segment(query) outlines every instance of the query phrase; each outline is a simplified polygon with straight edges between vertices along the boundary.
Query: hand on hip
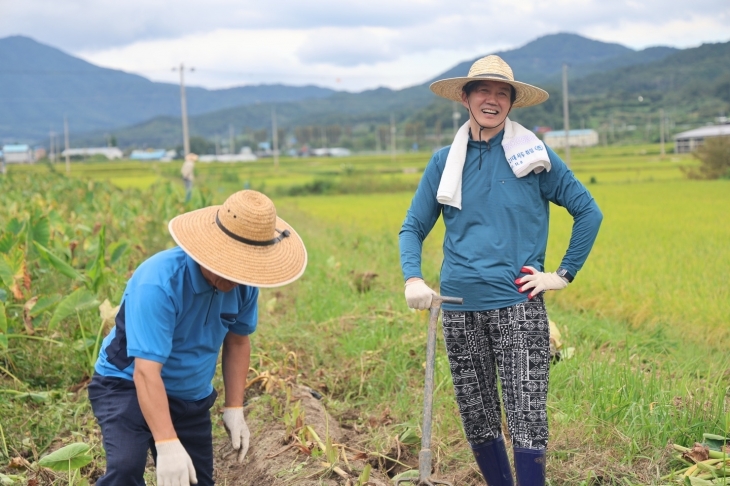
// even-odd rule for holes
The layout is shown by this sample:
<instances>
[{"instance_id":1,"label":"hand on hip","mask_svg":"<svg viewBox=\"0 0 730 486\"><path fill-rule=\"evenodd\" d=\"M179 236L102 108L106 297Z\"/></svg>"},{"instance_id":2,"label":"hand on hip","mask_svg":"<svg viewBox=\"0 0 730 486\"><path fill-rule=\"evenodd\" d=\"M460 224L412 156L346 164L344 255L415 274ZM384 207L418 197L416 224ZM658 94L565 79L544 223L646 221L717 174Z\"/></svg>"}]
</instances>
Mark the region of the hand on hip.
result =
<instances>
[{"instance_id":1,"label":"hand on hip","mask_svg":"<svg viewBox=\"0 0 730 486\"><path fill-rule=\"evenodd\" d=\"M547 273L541 272L530 266L524 266L521 271L529 274L516 279L515 282L519 287L519 291L523 293L532 290L527 298L531 299L543 291L552 290L559 290L565 288L568 284L567 280L559 276L554 272Z\"/></svg>"}]
</instances>

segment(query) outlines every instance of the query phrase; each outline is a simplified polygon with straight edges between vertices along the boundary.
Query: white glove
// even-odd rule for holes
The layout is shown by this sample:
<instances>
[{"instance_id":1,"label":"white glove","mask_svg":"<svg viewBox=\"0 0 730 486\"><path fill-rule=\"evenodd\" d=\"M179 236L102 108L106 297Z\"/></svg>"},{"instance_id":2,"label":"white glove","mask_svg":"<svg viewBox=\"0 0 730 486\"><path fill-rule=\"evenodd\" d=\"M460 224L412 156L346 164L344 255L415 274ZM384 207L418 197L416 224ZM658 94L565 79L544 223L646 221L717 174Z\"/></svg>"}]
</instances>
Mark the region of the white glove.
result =
<instances>
[{"instance_id":1,"label":"white glove","mask_svg":"<svg viewBox=\"0 0 730 486\"><path fill-rule=\"evenodd\" d=\"M432 289L428 287L422 279L409 281L405 285L405 296L408 307L414 309L422 310L429 309L431 306L432 299L436 294Z\"/></svg>"},{"instance_id":2,"label":"white glove","mask_svg":"<svg viewBox=\"0 0 730 486\"><path fill-rule=\"evenodd\" d=\"M225 428L231 440L233 449L239 451L237 459L239 463L243 462L249 448L250 436L250 432L244 418L243 407L225 407L223 410L223 420Z\"/></svg>"},{"instance_id":3,"label":"white glove","mask_svg":"<svg viewBox=\"0 0 730 486\"><path fill-rule=\"evenodd\" d=\"M568 284L567 280L559 276L555 272L547 273L541 272L530 266L525 266L520 271L530 274L523 277L517 278L514 283L521 286L518 291L523 292L533 289L531 293L527 296L529 300L543 291L550 290L560 290L566 287Z\"/></svg>"},{"instance_id":4,"label":"white glove","mask_svg":"<svg viewBox=\"0 0 730 486\"><path fill-rule=\"evenodd\" d=\"M156 442L157 458L156 470L158 486L187 486L198 483L194 466L190 457L181 443L178 438Z\"/></svg>"}]
</instances>

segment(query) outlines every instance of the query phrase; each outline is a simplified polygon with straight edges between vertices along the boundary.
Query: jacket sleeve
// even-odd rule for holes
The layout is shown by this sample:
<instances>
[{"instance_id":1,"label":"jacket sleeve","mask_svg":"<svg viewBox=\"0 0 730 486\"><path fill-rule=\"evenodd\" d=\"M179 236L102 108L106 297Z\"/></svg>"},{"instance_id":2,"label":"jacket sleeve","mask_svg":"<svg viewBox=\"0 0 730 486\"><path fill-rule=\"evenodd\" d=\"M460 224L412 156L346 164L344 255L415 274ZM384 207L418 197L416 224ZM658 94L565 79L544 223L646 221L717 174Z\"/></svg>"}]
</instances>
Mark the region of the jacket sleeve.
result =
<instances>
[{"instance_id":1,"label":"jacket sleeve","mask_svg":"<svg viewBox=\"0 0 730 486\"><path fill-rule=\"evenodd\" d=\"M423 242L432 229L441 213L442 205L435 199L443 168L439 166L439 155L443 152L437 152L428 164L407 212L406 217L399 234L399 241L401 265L405 281L412 277L422 278L421 265L421 256Z\"/></svg>"},{"instance_id":2,"label":"jacket sleeve","mask_svg":"<svg viewBox=\"0 0 730 486\"><path fill-rule=\"evenodd\" d=\"M541 173L541 190L544 197L554 204L564 207L573 218L572 232L569 244L560 266L566 268L574 277L583 266L595 242L603 217L602 213L590 193L552 149L547 148L552 167L550 171Z\"/></svg>"}]
</instances>

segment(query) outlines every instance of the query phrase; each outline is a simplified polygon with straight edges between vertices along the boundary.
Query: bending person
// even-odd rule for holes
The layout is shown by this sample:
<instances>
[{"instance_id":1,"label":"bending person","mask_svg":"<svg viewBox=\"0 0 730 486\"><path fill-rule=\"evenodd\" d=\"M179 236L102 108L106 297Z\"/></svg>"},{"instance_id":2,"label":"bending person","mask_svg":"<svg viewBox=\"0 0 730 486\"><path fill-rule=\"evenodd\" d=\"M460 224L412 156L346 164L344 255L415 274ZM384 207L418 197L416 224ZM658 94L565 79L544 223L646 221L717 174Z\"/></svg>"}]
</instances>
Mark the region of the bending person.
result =
<instances>
[{"instance_id":1,"label":"bending person","mask_svg":"<svg viewBox=\"0 0 730 486\"><path fill-rule=\"evenodd\" d=\"M548 442L547 398L549 369L549 325L542 292L566 288L584 264L596 238L603 217L592 196L557 155L529 131L508 118L511 108L537 105L549 97L544 90L515 80L510 66L497 56L488 56L475 62L466 77L439 80L430 86L435 94L462 104L469 112L469 120L458 130L453 144L436 152L426 168L400 231L401 264L405 279L405 296L409 308L427 309L435 292L424 282L421 270L422 243L441 215L446 226L439 288L442 294L464 298L463 306L443 305L443 331L458 404L466 437L489 486L513 485L513 478L501 429L502 405L505 411L513 449L516 474L520 486L545 485L545 453ZM566 208L574 220L570 242L559 269L549 272L544 269L550 202ZM501 381L502 398L498 394L497 379Z\"/></svg>"},{"instance_id":2,"label":"bending person","mask_svg":"<svg viewBox=\"0 0 730 486\"><path fill-rule=\"evenodd\" d=\"M190 484L213 485L213 455L210 410L218 396L211 383L221 347L225 400L222 419L241 463L248 449L250 434L243 415L244 392L250 359L250 336L257 328L259 287L277 287L292 282L301 276L306 267L307 255L303 242L294 230L276 215L274 204L263 194L253 191L241 191L232 195L220 206L213 206L186 213L171 220L169 229L178 246L154 255L139 266L127 284L114 327L103 342L88 391L94 413L101 428L107 463L106 473L96 482L97 486L141 486L149 449L156 462L157 485L182 486Z\"/></svg>"}]
</instances>

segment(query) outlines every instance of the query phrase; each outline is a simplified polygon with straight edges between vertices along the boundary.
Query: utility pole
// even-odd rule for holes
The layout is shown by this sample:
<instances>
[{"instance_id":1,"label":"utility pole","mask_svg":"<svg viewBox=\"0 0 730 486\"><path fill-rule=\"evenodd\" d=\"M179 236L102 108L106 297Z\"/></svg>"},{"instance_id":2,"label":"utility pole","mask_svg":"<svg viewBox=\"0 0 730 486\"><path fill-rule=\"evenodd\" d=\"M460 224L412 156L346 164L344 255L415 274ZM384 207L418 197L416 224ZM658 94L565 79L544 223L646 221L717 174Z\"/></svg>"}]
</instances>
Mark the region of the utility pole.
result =
<instances>
[{"instance_id":1,"label":"utility pole","mask_svg":"<svg viewBox=\"0 0 730 486\"><path fill-rule=\"evenodd\" d=\"M390 127L391 149L391 161L395 164L396 154L396 128L395 123L394 116L395 115L391 114L390 119Z\"/></svg>"},{"instance_id":2,"label":"utility pole","mask_svg":"<svg viewBox=\"0 0 730 486\"><path fill-rule=\"evenodd\" d=\"M70 175L70 158L69 149L70 151L69 142L69 136L68 121L66 116L64 116L64 127L65 149L66 154L65 157L65 163L66 173Z\"/></svg>"},{"instance_id":3,"label":"utility pole","mask_svg":"<svg viewBox=\"0 0 730 486\"><path fill-rule=\"evenodd\" d=\"M565 162L568 167L570 166L570 155L569 116L568 81L568 65L563 62L563 76L562 80L563 94L563 116L564 120L565 142Z\"/></svg>"},{"instance_id":4,"label":"utility pole","mask_svg":"<svg viewBox=\"0 0 730 486\"><path fill-rule=\"evenodd\" d=\"M229 126L229 153L232 155L236 154L235 153L235 147L234 132L233 127L230 123Z\"/></svg>"},{"instance_id":5,"label":"utility pole","mask_svg":"<svg viewBox=\"0 0 730 486\"><path fill-rule=\"evenodd\" d=\"M55 156L54 137L54 133L52 129L51 129L49 133L50 144L49 147L49 159L52 164L55 163Z\"/></svg>"},{"instance_id":6,"label":"utility pole","mask_svg":"<svg viewBox=\"0 0 730 486\"><path fill-rule=\"evenodd\" d=\"M277 124L275 107L272 105L272 133L273 151L274 165L275 169L278 169L279 162L278 143L278 131Z\"/></svg>"},{"instance_id":7,"label":"utility pole","mask_svg":"<svg viewBox=\"0 0 730 486\"><path fill-rule=\"evenodd\" d=\"M665 120L664 109L660 109L660 136L661 154L661 158L665 158Z\"/></svg>"},{"instance_id":8,"label":"utility pole","mask_svg":"<svg viewBox=\"0 0 730 486\"><path fill-rule=\"evenodd\" d=\"M610 119L610 125L609 125L611 137L611 144L615 143L615 139L614 120L614 115L611 111L609 121Z\"/></svg>"},{"instance_id":9,"label":"utility pole","mask_svg":"<svg viewBox=\"0 0 730 486\"><path fill-rule=\"evenodd\" d=\"M178 68L172 68L172 71L179 70L180 76L181 109L183 137L183 144L184 156L186 156L190 153L189 134L188 128L187 109L186 96L184 80L184 76L185 68L182 62ZM191 73L195 68L190 68Z\"/></svg>"}]
</instances>

